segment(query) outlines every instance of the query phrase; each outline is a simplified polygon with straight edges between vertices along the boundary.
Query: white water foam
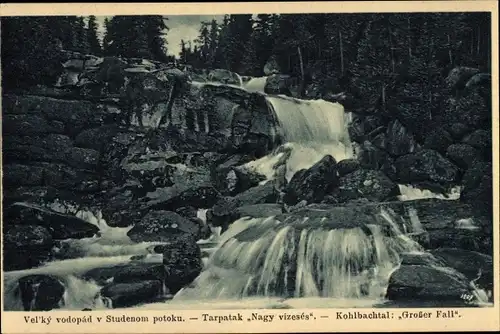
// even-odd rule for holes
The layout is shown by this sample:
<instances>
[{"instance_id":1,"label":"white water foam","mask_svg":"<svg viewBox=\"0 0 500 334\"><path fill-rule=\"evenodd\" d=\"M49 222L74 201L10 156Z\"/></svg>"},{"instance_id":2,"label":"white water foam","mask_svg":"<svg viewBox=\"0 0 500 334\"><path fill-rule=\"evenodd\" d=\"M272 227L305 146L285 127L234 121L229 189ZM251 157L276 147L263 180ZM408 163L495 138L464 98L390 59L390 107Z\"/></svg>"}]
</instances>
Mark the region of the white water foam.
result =
<instances>
[{"instance_id":1,"label":"white water foam","mask_svg":"<svg viewBox=\"0 0 500 334\"><path fill-rule=\"evenodd\" d=\"M433 198L447 200L459 200L461 191L462 190L460 186L456 186L452 188L448 194L440 194L434 193L427 189L420 189L416 187L411 185L407 185L399 184L399 187L401 195L398 196L398 199L402 201L408 201L412 200L421 199Z\"/></svg>"},{"instance_id":2,"label":"white water foam","mask_svg":"<svg viewBox=\"0 0 500 334\"><path fill-rule=\"evenodd\" d=\"M248 91L249 92L264 92L265 87L267 80L268 76L263 76L265 77L254 77L252 78L247 82L243 84L244 89Z\"/></svg>"},{"instance_id":3,"label":"white water foam","mask_svg":"<svg viewBox=\"0 0 500 334\"><path fill-rule=\"evenodd\" d=\"M267 99L277 116L283 136L286 143L269 155L246 164L245 167L254 170L270 179L277 178L276 171L280 165L285 166L285 176L288 181L299 170L309 168L326 155L331 155L338 161L354 157L352 144L349 137L347 124L351 119L350 114L345 114L343 108L340 104L319 100L308 101L295 99L283 96L268 96Z\"/></svg>"}]
</instances>

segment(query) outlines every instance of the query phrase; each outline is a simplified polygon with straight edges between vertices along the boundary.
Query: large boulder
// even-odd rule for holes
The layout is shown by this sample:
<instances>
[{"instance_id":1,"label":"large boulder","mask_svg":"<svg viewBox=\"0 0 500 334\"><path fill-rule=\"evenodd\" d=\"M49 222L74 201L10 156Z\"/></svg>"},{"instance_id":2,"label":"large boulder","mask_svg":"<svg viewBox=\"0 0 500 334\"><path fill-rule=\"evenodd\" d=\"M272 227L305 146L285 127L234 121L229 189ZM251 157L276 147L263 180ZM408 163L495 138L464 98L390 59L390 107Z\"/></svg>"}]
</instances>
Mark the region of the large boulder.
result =
<instances>
[{"instance_id":1,"label":"large boulder","mask_svg":"<svg viewBox=\"0 0 500 334\"><path fill-rule=\"evenodd\" d=\"M394 156L399 156L411 153L415 151L417 147L417 143L414 138L412 134L408 131L406 127L401 124L398 120L396 120L389 123L385 136L386 140L385 150L390 154Z\"/></svg>"},{"instance_id":2,"label":"large boulder","mask_svg":"<svg viewBox=\"0 0 500 334\"><path fill-rule=\"evenodd\" d=\"M62 301L65 290L64 285L56 277L45 275L28 275L30 276L25 276L19 279L19 288L24 311L47 311L59 308Z\"/></svg>"},{"instance_id":3,"label":"large boulder","mask_svg":"<svg viewBox=\"0 0 500 334\"><path fill-rule=\"evenodd\" d=\"M460 90L464 88L467 83L472 77L480 72L480 69L462 66L456 67L451 70L445 80L446 83L449 89L456 90Z\"/></svg>"},{"instance_id":4,"label":"large boulder","mask_svg":"<svg viewBox=\"0 0 500 334\"><path fill-rule=\"evenodd\" d=\"M51 250L54 245L53 239L48 229L42 226L34 225L15 225L5 228L4 227L3 244L4 259L3 266L5 271L25 269L35 267L49 260L51 256Z\"/></svg>"},{"instance_id":5,"label":"large boulder","mask_svg":"<svg viewBox=\"0 0 500 334\"><path fill-rule=\"evenodd\" d=\"M466 277L456 272L437 267L433 267L422 265L404 265L393 272L390 278L386 296L389 300L410 301L425 301L448 302L456 303L456 306L464 305L464 296L472 295L472 290Z\"/></svg>"},{"instance_id":6,"label":"large boulder","mask_svg":"<svg viewBox=\"0 0 500 334\"><path fill-rule=\"evenodd\" d=\"M102 297L109 303L107 307L118 308L128 307L153 301L158 298L163 294L161 281L155 280L148 280L132 283L111 283L103 287L100 292Z\"/></svg>"},{"instance_id":7,"label":"large boulder","mask_svg":"<svg viewBox=\"0 0 500 334\"><path fill-rule=\"evenodd\" d=\"M423 148L428 149L435 150L441 154L445 154L448 147L453 144L453 138L448 131L440 127L432 130L425 136ZM458 128L455 130L460 131Z\"/></svg>"},{"instance_id":8,"label":"large boulder","mask_svg":"<svg viewBox=\"0 0 500 334\"><path fill-rule=\"evenodd\" d=\"M481 160L480 153L476 149L471 146L467 144L453 144L448 147L446 154L449 159L461 168L465 170L472 166L476 162Z\"/></svg>"},{"instance_id":9,"label":"large boulder","mask_svg":"<svg viewBox=\"0 0 500 334\"><path fill-rule=\"evenodd\" d=\"M214 210L207 211L207 220L214 226L226 226L239 219L245 217L255 218L276 216L283 213L283 207L279 204L266 203L260 204L246 205L234 208L231 210L223 210L219 207Z\"/></svg>"},{"instance_id":10,"label":"large boulder","mask_svg":"<svg viewBox=\"0 0 500 334\"><path fill-rule=\"evenodd\" d=\"M473 281L477 287L483 288L492 291L493 289L493 261L492 256L473 251L454 248L439 248L431 251L431 254L441 261L447 266L453 268L466 276L468 280Z\"/></svg>"},{"instance_id":11,"label":"large boulder","mask_svg":"<svg viewBox=\"0 0 500 334\"><path fill-rule=\"evenodd\" d=\"M37 225L42 226L49 230L54 239L66 239L71 238L76 239L90 237L94 236L99 230L97 226L90 223L75 216L60 213L34 204L26 203L15 203L4 210L4 225L8 226L19 225Z\"/></svg>"},{"instance_id":12,"label":"large boulder","mask_svg":"<svg viewBox=\"0 0 500 334\"><path fill-rule=\"evenodd\" d=\"M163 256L163 263L165 266L166 275L165 284L171 293L174 294L184 287L192 282L200 273L203 266L201 258L201 250L192 237L187 236L183 236L174 240L168 244L162 246Z\"/></svg>"},{"instance_id":13,"label":"large boulder","mask_svg":"<svg viewBox=\"0 0 500 334\"><path fill-rule=\"evenodd\" d=\"M420 150L421 151L403 156L396 159L395 164L398 179L404 183L410 183L422 181L429 181L446 184L455 182L459 175L459 171L456 166L436 151L427 149Z\"/></svg>"},{"instance_id":14,"label":"large boulder","mask_svg":"<svg viewBox=\"0 0 500 334\"><path fill-rule=\"evenodd\" d=\"M319 202L323 199L325 195L332 191L338 184L338 176L335 159L331 156L327 155L307 170L303 169L295 173L286 188L284 200L286 204L293 205L302 201L306 201L309 203Z\"/></svg>"},{"instance_id":15,"label":"large boulder","mask_svg":"<svg viewBox=\"0 0 500 334\"><path fill-rule=\"evenodd\" d=\"M340 177L344 176L357 170L360 168L360 164L358 160L356 159L346 159L339 161L336 166L336 168Z\"/></svg>"},{"instance_id":16,"label":"large boulder","mask_svg":"<svg viewBox=\"0 0 500 334\"><path fill-rule=\"evenodd\" d=\"M200 239L201 225L191 220L185 218L174 212L160 210L162 211L151 211L138 222L134 226L127 234L132 241L137 242L149 242L153 241L162 242L169 241L173 238L181 234L188 234L192 236L196 239Z\"/></svg>"},{"instance_id":17,"label":"large boulder","mask_svg":"<svg viewBox=\"0 0 500 334\"><path fill-rule=\"evenodd\" d=\"M330 194L329 202L334 198L334 202L341 203L351 200L361 198L365 198L371 201L382 201L394 198L399 194L399 189L396 183L392 181L384 174L380 171L361 169L359 169L340 178L340 179L338 188Z\"/></svg>"}]
</instances>

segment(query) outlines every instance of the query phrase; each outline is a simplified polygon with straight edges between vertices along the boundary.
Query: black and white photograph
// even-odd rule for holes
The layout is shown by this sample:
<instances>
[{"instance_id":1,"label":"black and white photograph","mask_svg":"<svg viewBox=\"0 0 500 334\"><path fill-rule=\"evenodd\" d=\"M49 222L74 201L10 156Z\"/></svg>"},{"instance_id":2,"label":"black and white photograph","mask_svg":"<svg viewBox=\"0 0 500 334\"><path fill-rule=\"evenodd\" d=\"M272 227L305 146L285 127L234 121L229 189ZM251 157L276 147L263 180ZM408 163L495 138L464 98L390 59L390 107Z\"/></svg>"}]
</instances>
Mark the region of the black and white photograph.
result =
<instances>
[{"instance_id":1,"label":"black and white photograph","mask_svg":"<svg viewBox=\"0 0 500 334\"><path fill-rule=\"evenodd\" d=\"M10 16L1 18L1 61L3 310L13 311L190 310L299 309L373 309L376 317L385 318L387 308L490 308L494 306L494 265L493 172L493 122L492 97L492 49L492 18L490 12L428 12L304 13L273 13L206 15L102 15Z\"/></svg>"}]
</instances>

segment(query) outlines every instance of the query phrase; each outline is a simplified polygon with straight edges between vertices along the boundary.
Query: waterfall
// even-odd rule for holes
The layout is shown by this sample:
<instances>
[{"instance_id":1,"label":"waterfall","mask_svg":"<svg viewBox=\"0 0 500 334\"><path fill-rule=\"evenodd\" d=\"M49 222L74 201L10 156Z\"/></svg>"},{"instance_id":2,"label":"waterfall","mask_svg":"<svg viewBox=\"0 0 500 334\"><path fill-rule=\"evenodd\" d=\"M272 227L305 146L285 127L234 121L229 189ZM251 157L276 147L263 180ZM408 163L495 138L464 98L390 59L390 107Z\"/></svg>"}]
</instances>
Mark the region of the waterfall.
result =
<instances>
[{"instance_id":1,"label":"waterfall","mask_svg":"<svg viewBox=\"0 0 500 334\"><path fill-rule=\"evenodd\" d=\"M254 219L243 218L234 223L222 236L219 247L209 260L205 271L197 278L192 288L185 288L175 296L173 300L212 299L230 299L257 296L264 297L305 298L318 297L366 299L377 300L383 299L390 274L400 263L399 255L403 252L420 251L418 244L403 236L387 213L381 212L379 216L384 222L384 226L377 223L377 218L372 224L350 228L334 228L336 221L331 217L310 221L308 217L296 217L283 223L273 217Z\"/></svg>"},{"instance_id":2,"label":"waterfall","mask_svg":"<svg viewBox=\"0 0 500 334\"><path fill-rule=\"evenodd\" d=\"M289 181L298 170L310 167L329 153L338 161L353 157L353 149L348 132L347 124L350 120L350 114L345 114L342 105L321 100L300 100L283 96L266 96L267 101L277 117L285 144L273 153L258 160L250 162L245 166L271 178L275 177L275 168L286 158L286 177Z\"/></svg>"}]
</instances>

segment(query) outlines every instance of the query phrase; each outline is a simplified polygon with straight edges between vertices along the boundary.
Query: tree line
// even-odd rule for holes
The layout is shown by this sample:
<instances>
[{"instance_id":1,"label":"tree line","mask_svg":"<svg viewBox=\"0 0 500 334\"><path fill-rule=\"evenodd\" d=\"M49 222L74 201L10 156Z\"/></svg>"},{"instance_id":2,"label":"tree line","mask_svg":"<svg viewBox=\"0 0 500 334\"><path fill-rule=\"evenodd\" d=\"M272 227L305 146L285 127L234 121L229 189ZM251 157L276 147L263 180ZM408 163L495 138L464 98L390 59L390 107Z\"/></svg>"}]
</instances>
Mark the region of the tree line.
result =
<instances>
[{"instance_id":1,"label":"tree line","mask_svg":"<svg viewBox=\"0 0 500 334\"><path fill-rule=\"evenodd\" d=\"M1 18L2 60L2 81L5 87L24 87L39 84L51 84L61 67L60 50L65 50L100 56L138 57L167 62L172 59L167 56L166 42L164 36L168 29L165 22L167 18L157 15L147 15L145 16L115 16L105 20L105 34L101 45L98 33L98 24L95 16L71 16L7 17Z\"/></svg>"}]
</instances>

